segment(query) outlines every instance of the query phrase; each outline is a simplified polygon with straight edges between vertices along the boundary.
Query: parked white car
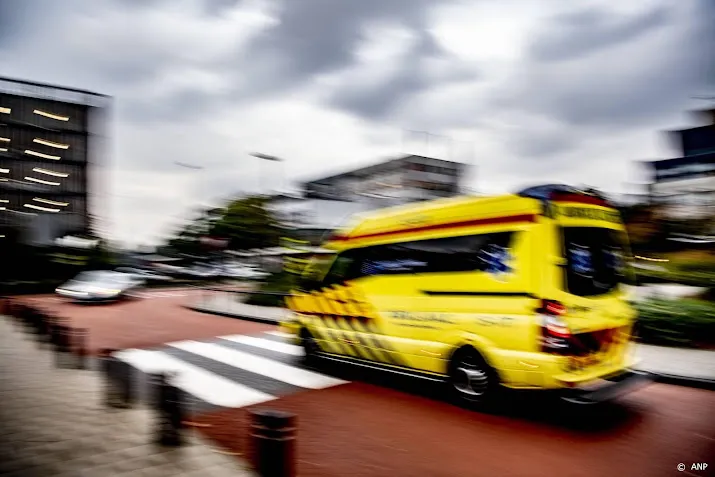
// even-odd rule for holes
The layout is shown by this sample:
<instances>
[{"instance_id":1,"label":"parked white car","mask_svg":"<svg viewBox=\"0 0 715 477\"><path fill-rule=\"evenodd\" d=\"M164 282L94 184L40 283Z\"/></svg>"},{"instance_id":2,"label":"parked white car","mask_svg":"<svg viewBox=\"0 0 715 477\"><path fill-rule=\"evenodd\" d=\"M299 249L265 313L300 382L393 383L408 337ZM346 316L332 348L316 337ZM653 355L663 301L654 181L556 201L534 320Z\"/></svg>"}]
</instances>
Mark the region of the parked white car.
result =
<instances>
[{"instance_id":1,"label":"parked white car","mask_svg":"<svg viewBox=\"0 0 715 477\"><path fill-rule=\"evenodd\" d=\"M211 267L203 266L194 266L186 270L186 273L191 276L197 278L211 278L219 276L220 272L216 269Z\"/></svg>"},{"instance_id":2,"label":"parked white car","mask_svg":"<svg viewBox=\"0 0 715 477\"><path fill-rule=\"evenodd\" d=\"M130 296L139 290L145 285L145 281L130 274L113 271L87 271L79 274L74 278L56 289L56 293L61 296L76 301L92 302L111 301L115 301Z\"/></svg>"},{"instance_id":3,"label":"parked white car","mask_svg":"<svg viewBox=\"0 0 715 477\"><path fill-rule=\"evenodd\" d=\"M233 266L226 268L225 275L232 278L243 279L262 279L267 277L270 274L255 267L247 266Z\"/></svg>"},{"instance_id":4,"label":"parked white car","mask_svg":"<svg viewBox=\"0 0 715 477\"><path fill-rule=\"evenodd\" d=\"M156 282L166 282L171 281L174 279L168 275L164 275L148 270L141 269L129 267L122 267L115 270L118 272L134 275L136 278Z\"/></svg>"}]
</instances>

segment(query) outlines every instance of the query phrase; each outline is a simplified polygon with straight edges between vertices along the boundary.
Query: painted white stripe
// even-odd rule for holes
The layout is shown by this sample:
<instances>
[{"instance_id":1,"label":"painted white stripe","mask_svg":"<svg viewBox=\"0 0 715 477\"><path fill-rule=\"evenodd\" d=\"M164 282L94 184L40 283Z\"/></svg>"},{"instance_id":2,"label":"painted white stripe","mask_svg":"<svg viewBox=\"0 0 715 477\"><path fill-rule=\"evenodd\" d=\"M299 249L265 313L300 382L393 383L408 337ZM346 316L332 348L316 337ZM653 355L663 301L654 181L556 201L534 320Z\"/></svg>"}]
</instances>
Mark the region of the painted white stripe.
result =
<instances>
[{"instance_id":1,"label":"painted white stripe","mask_svg":"<svg viewBox=\"0 0 715 477\"><path fill-rule=\"evenodd\" d=\"M291 338L295 336L295 335L292 334L279 331L268 331L265 333L275 336L285 338Z\"/></svg>"},{"instance_id":2,"label":"painted white stripe","mask_svg":"<svg viewBox=\"0 0 715 477\"><path fill-rule=\"evenodd\" d=\"M297 386L310 389L320 389L346 383L346 381L339 380L331 377L253 355L214 344L192 341L173 342L168 345L238 368Z\"/></svg>"},{"instance_id":3,"label":"painted white stripe","mask_svg":"<svg viewBox=\"0 0 715 477\"><path fill-rule=\"evenodd\" d=\"M221 338L235 342L251 346L265 349L285 354L296 356L304 356L304 351L301 346L273 341L251 336L239 335L230 335L228 336L221 336Z\"/></svg>"},{"instance_id":4,"label":"painted white stripe","mask_svg":"<svg viewBox=\"0 0 715 477\"><path fill-rule=\"evenodd\" d=\"M240 384L161 352L135 349L130 349L114 353L117 358L128 363L146 373L167 372L174 372L178 373L174 383L180 389L206 402L219 406L237 408L272 400L276 397Z\"/></svg>"},{"instance_id":5,"label":"painted white stripe","mask_svg":"<svg viewBox=\"0 0 715 477\"><path fill-rule=\"evenodd\" d=\"M177 293L155 292L141 292L136 295L142 298L157 298L178 297L182 297L189 296L185 293Z\"/></svg>"}]
</instances>

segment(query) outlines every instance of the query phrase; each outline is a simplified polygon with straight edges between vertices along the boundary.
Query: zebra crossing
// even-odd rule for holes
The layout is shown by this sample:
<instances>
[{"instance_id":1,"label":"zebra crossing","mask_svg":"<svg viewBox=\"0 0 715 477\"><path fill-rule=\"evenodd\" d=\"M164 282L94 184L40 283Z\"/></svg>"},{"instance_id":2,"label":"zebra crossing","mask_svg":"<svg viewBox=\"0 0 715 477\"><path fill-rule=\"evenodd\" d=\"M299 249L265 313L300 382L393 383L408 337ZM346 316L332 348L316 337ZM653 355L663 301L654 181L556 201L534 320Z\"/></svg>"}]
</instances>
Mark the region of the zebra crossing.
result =
<instances>
[{"instance_id":1,"label":"zebra crossing","mask_svg":"<svg viewBox=\"0 0 715 477\"><path fill-rule=\"evenodd\" d=\"M158 349L126 349L114 353L114 357L135 369L134 375L139 377L140 387L147 387L150 375L163 372L172 374L175 386L185 393L193 404L194 410L205 410L213 407L238 408L266 402L301 391L323 389L347 383L346 381L303 367L300 362L304 353L301 347L289 342L289 335L278 331L269 331L258 335L235 335L223 336L204 341L189 340L169 343Z\"/></svg>"}]
</instances>

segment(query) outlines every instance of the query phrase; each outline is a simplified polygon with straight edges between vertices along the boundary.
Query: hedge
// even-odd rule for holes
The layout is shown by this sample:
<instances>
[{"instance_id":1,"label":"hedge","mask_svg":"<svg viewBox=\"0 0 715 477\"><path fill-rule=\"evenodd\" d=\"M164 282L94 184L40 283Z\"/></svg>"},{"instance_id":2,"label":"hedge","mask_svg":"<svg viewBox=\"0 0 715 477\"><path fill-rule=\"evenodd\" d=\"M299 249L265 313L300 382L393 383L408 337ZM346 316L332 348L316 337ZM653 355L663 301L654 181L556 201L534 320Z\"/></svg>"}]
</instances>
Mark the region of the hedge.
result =
<instances>
[{"instance_id":1,"label":"hedge","mask_svg":"<svg viewBox=\"0 0 715 477\"><path fill-rule=\"evenodd\" d=\"M296 281L296 276L290 273L280 272L272 275L266 278L255 292L250 294L245 302L246 304L262 306L281 307L285 306L285 297L291 290L294 286Z\"/></svg>"},{"instance_id":2,"label":"hedge","mask_svg":"<svg viewBox=\"0 0 715 477\"><path fill-rule=\"evenodd\" d=\"M652 283L675 283L692 286L708 288L715 287L715 273L710 272L677 270L673 271L669 270L660 271L639 269L637 272L638 281L643 284Z\"/></svg>"},{"instance_id":3,"label":"hedge","mask_svg":"<svg viewBox=\"0 0 715 477\"><path fill-rule=\"evenodd\" d=\"M709 302L689 299L671 300L654 299L635 304L639 313L638 326L638 337L641 342L658 345L664 345L708 348L715 347L715 304Z\"/></svg>"}]
</instances>

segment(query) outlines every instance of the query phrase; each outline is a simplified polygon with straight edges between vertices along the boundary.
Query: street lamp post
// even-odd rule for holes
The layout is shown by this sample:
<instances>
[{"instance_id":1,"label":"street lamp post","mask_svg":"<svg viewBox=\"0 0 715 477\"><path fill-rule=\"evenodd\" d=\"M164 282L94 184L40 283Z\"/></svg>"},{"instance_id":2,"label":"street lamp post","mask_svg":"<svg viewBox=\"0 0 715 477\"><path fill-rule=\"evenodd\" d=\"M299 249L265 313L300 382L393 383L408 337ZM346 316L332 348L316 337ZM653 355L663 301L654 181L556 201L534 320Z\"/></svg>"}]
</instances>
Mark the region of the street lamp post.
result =
<instances>
[{"instance_id":1,"label":"street lamp post","mask_svg":"<svg viewBox=\"0 0 715 477\"><path fill-rule=\"evenodd\" d=\"M187 170L196 172L198 174L199 171L203 171L205 167L198 165L192 164L175 161L174 160L174 164L177 166ZM191 203L192 197L189 197L189 203ZM196 191L198 196L200 191Z\"/></svg>"},{"instance_id":2,"label":"street lamp post","mask_svg":"<svg viewBox=\"0 0 715 477\"><path fill-rule=\"evenodd\" d=\"M283 162L281 158L274 156L261 153L252 153L249 155L258 159L272 162L276 162L281 163ZM263 187L262 172L259 164L259 195ZM283 178L281 178L281 182L283 182Z\"/></svg>"}]
</instances>

